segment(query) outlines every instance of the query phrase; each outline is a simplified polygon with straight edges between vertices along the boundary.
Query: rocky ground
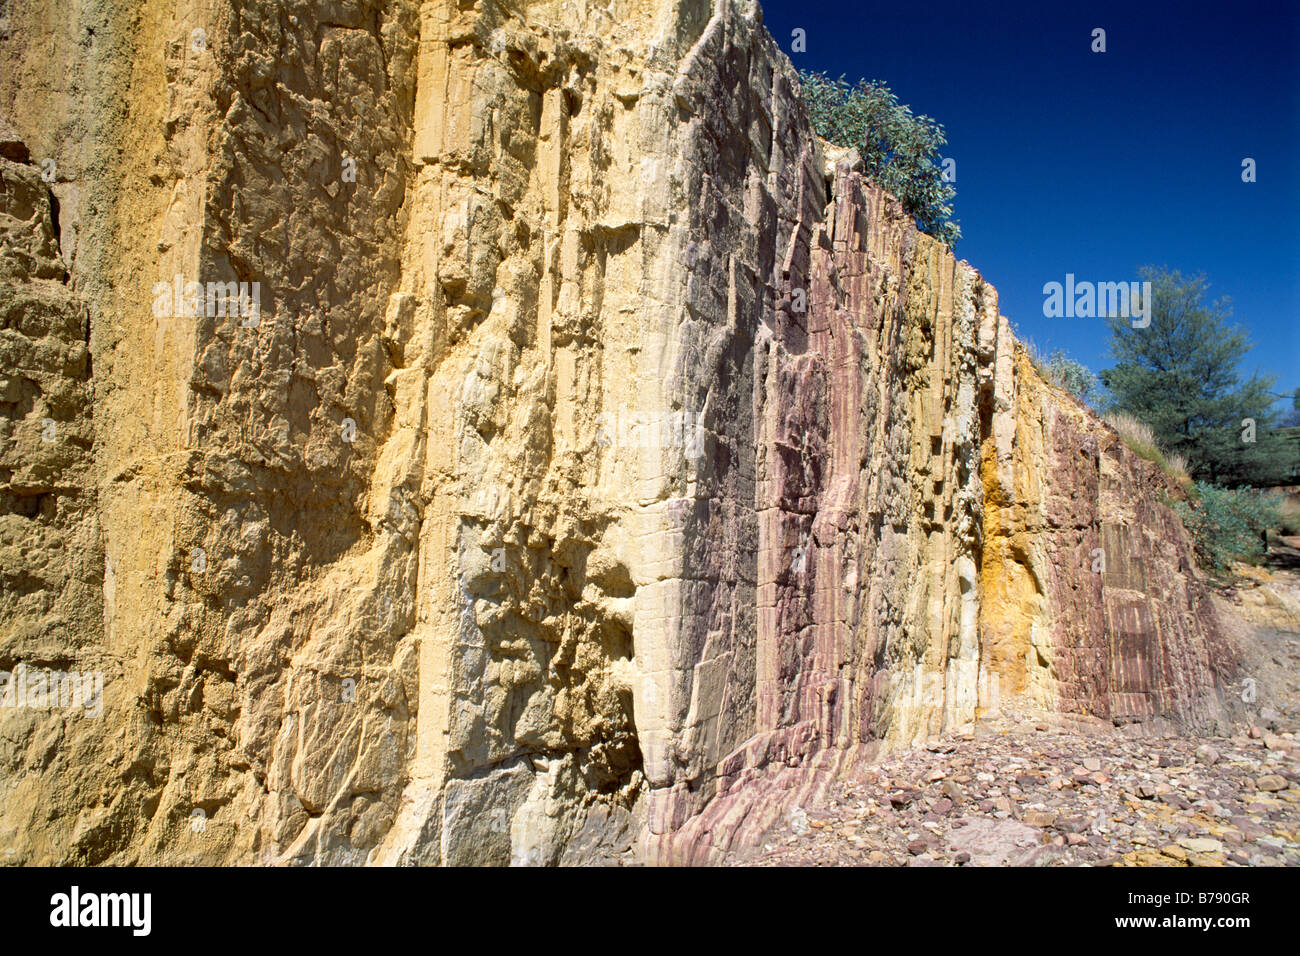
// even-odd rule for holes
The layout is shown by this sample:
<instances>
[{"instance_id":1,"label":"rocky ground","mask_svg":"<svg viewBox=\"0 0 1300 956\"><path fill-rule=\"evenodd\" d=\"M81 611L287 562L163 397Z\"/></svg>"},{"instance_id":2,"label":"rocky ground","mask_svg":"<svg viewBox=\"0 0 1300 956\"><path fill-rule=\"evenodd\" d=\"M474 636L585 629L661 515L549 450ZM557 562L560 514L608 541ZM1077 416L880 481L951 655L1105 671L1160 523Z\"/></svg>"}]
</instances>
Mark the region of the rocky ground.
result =
<instances>
[{"instance_id":1,"label":"rocky ground","mask_svg":"<svg viewBox=\"0 0 1300 956\"><path fill-rule=\"evenodd\" d=\"M1251 734L1215 739L1101 737L1010 717L887 758L883 762L833 786L821 805L794 811L761 852L743 862L752 865L1300 865L1300 743L1290 731L1278 733L1255 727Z\"/></svg>"},{"instance_id":2,"label":"rocky ground","mask_svg":"<svg viewBox=\"0 0 1300 956\"><path fill-rule=\"evenodd\" d=\"M832 785L818 805L793 810L757 852L729 861L731 865L819 865L1300 866L1300 633L1288 626L1280 630L1274 596L1231 592L1223 602L1246 626L1249 664L1259 676L1260 702L1249 710L1251 718L1233 737L1131 737L1101 725L1091 727L1040 714L1010 712L915 749L899 752ZM1300 577L1283 570L1267 581L1286 604L1299 592ZM1249 611L1256 606L1268 609L1264 616Z\"/></svg>"}]
</instances>

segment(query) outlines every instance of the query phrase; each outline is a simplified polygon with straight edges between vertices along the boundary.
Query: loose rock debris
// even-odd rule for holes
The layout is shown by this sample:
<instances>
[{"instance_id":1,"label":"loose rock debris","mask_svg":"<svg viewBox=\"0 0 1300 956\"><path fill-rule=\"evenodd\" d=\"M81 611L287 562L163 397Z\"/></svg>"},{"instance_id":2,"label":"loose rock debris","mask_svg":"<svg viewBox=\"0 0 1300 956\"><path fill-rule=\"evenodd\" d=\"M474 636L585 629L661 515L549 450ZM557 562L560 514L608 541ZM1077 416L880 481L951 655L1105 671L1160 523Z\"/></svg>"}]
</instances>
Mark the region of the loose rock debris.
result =
<instances>
[{"instance_id":1,"label":"loose rock debris","mask_svg":"<svg viewBox=\"0 0 1300 956\"><path fill-rule=\"evenodd\" d=\"M904 866L1300 866L1300 744L1293 731L1255 726L1235 737L1211 738L1098 736L1026 717L1009 716L973 730L886 757L882 762L832 785L819 805L794 811L755 854L730 857L728 865L789 866L861 865Z\"/></svg>"}]
</instances>

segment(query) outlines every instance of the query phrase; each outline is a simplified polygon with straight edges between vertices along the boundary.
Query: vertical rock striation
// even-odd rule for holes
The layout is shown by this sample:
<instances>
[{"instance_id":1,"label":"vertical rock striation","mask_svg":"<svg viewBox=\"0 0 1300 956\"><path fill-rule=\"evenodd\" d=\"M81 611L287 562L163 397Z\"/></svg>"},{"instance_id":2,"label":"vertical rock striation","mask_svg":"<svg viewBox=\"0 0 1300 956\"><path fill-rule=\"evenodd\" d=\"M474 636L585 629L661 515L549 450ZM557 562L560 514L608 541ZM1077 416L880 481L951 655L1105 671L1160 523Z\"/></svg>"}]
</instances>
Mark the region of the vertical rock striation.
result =
<instances>
[{"instance_id":1,"label":"vertical rock striation","mask_svg":"<svg viewBox=\"0 0 1300 956\"><path fill-rule=\"evenodd\" d=\"M1045 708L1158 730L1220 730L1226 718L1218 691L1238 667L1237 653L1220 632L1204 583L1193 567L1189 537L1167 504L1184 492L1156 466L1130 453L1115 433L1069 396L1041 381L1022 350L1007 365L986 416L992 424L983 457L985 516L984 597L981 615L987 656L1012 687Z\"/></svg>"},{"instance_id":2,"label":"vertical rock striation","mask_svg":"<svg viewBox=\"0 0 1300 956\"><path fill-rule=\"evenodd\" d=\"M1235 667L1166 499L1181 493L1079 404L1039 379L1011 334L993 289L865 180L854 153L829 149L812 134L791 66L762 27L756 3L686 0L532 3L376 0L322 4L99 0L62 19L43 3L11 11L0 90L0 316L0 483L0 665L103 672L103 715L19 706L0 709L0 827L14 862L428 864L706 861L753 840L845 764L974 720L1013 697L1062 713L1156 728L1205 729L1225 720L1220 691ZM243 285L259 294L260 310L234 310L208 292ZM47 156L63 171L48 186L36 165ZM189 281L206 293L186 309Z\"/></svg>"}]
</instances>

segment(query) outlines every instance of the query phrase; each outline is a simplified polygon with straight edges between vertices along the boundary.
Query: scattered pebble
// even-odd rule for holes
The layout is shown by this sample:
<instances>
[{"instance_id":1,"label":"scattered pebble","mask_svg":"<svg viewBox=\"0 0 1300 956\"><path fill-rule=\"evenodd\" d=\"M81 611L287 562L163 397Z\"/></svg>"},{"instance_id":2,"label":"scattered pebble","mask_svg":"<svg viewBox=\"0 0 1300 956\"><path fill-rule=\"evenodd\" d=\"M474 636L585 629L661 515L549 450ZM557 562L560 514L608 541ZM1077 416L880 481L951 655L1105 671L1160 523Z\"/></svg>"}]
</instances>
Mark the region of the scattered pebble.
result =
<instances>
[{"instance_id":1,"label":"scattered pebble","mask_svg":"<svg viewBox=\"0 0 1300 956\"><path fill-rule=\"evenodd\" d=\"M975 725L974 731L954 734L885 756L881 762L834 782L817 805L787 813L784 827L755 855L732 855L729 865L1040 866L1300 866L1300 754L1294 732L1297 713L1273 717L1271 732L1252 727L1233 737L1195 738L1172 736L1137 737L1080 732L1011 714Z\"/></svg>"}]
</instances>

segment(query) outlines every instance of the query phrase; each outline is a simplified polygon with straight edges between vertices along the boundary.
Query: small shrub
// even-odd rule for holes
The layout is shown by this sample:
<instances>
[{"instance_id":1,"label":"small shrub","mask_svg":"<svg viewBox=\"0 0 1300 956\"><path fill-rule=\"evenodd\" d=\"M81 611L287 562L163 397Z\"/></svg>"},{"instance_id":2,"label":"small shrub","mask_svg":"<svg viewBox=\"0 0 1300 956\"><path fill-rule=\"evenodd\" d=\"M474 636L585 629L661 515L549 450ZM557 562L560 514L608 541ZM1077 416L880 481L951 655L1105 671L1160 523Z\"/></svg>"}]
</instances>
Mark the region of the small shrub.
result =
<instances>
[{"instance_id":1,"label":"small shrub","mask_svg":"<svg viewBox=\"0 0 1300 956\"><path fill-rule=\"evenodd\" d=\"M1088 367L1072 359L1062 349L1056 349L1047 360L1046 364L1048 381L1070 392L1089 405L1093 404L1100 395L1100 386L1098 378Z\"/></svg>"},{"instance_id":2,"label":"small shrub","mask_svg":"<svg viewBox=\"0 0 1300 956\"><path fill-rule=\"evenodd\" d=\"M1249 489L1231 489L1198 482L1196 488L1198 500L1193 502L1174 501L1173 506L1192 536L1198 561L1204 567L1216 572L1225 572L1234 560L1258 564L1265 552L1265 534L1281 523L1281 501L1277 494Z\"/></svg>"},{"instance_id":3,"label":"small shrub","mask_svg":"<svg viewBox=\"0 0 1300 956\"><path fill-rule=\"evenodd\" d=\"M882 83L863 80L852 86L842 77L834 80L824 73L800 71L802 91L813 127L822 138L837 145L859 150L867 177L896 197L921 230L952 246L961 236L960 226L951 217L955 188L943 179L940 151L947 141L943 127L928 116L916 116Z\"/></svg>"},{"instance_id":4,"label":"small shrub","mask_svg":"<svg viewBox=\"0 0 1300 956\"><path fill-rule=\"evenodd\" d=\"M1071 393L1089 405L1094 404L1101 396L1100 379L1086 366L1070 358L1064 350L1058 348L1046 357L1032 339L1021 339L1032 365L1044 380Z\"/></svg>"}]
</instances>

